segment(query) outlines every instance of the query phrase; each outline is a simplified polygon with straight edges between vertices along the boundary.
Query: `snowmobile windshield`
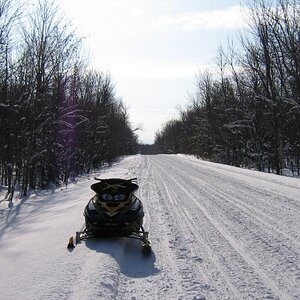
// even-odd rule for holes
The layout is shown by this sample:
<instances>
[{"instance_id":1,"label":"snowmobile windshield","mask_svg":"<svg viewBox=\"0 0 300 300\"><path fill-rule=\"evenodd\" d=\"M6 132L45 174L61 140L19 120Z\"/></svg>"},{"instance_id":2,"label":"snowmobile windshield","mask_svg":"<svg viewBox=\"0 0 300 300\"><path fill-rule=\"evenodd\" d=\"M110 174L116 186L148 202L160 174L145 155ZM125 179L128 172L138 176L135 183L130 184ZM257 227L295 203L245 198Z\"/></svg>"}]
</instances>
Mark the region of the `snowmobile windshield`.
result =
<instances>
[{"instance_id":1,"label":"snowmobile windshield","mask_svg":"<svg viewBox=\"0 0 300 300\"><path fill-rule=\"evenodd\" d=\"M91 187L93 191L97 193L102 201L122 201L128 199L128 198L132 193L138 189L138 185L134 183L130 180L116 179L104 179L99 182L92 185Z\"/></svg>"}]
</instances>

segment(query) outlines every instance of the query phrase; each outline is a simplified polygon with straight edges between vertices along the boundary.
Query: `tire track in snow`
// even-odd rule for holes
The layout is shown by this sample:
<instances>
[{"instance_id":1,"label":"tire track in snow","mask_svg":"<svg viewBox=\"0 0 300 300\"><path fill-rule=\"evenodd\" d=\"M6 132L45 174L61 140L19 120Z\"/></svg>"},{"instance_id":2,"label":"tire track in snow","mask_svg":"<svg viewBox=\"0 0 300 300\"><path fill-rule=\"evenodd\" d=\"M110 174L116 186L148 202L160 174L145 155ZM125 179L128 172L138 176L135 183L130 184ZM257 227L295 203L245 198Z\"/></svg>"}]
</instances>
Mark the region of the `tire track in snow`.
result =
<instances>
[{"instance_id":1,"label":"tire track in snow","mask_svg":"<svg viewBox=\"0 0 300 300\"><path fill-rule=\"evenodd\" d=\"M234 226L243 228L243 231L247 231L247 239L242 238L244 235L237 231L232 229L224 223L228 230L231 230L231 234L243 242L245 249L251 250L253 246L260 249L255 255L254 260L265 266L265 272L272 274L279 286L284 290L290 289L290 295L295 291L300 294L299 286L300 272L300 268L299 264L300 258L300 254L299 240L284 232L266 222L261 218L257 217L257 214L251 214L245 208L234 202L239 202L237 196L239 191L235 190L234 196L234 200L230 200L227 193L228 200L226 200L226 194L222 193L221 188L217 193L209 187L205 187L209 190L208 196L213 193L217 195L220 191L222 202L221 206L218 200L214 203L215 209L217 206L219 211L224 211L222 219L226 219ZM295 219L292 229L299 232L299 226L297 226L297 219ZM271 253L266 257L264 253ZM203 189L203 193L208 192ZM227 206L227 211L223 209ZM209 209L213 210L214 206ZM228 213L231 209L232 213Z\"/></svg>"},{"instance_id":2,"label":"tire track in snow","mask_svg":"<svg viewBox=\"0 0 300 300\"><path fill-rule=\"evenodd\" d=\"M264 295L268 293L263 285L259 283L256 288L250 287L250 292L244 284L247 279L243 279L246 272L250 276L251 274L251 282L259 281L255 277L255 272L242 262L232 245L228 245L228 240L221 234L220 229L208 216L203 210L199 210L199 207L193 208L189 205L188 210L192 215L192 217L187 218L188 213L182 213L181 219L187 219L187 222L182 224L182 228L190 227L193 232L201 232L200 236L196 234L194 238L200 241L200 247L194 249L201 252L203 257L203 262L206 262L206 272L210 280L214 285L212 289L214 296L218 299L242 299L246 297L251 293L254 295L255 290L266 291ZM166 172L164 175L164 180L172 187L175 183L179 186L176 190L175 194L180 195L181 200L185 199L186 203L192 204L188 200L192 200L187 191L180 186L178 184L178 180L174 180L170 174ZM242 270L242 274L236 274L236 270ZM201 226L197 225L195 221L196 220L201 223ZM165 170L161 168L160 172L165 172ZM194 228L189 226L194 223ZM190 247L194 247L196 246L191 244ZM213 268L209 267L213 263ZM169 176L169 181L166 180Z\"/></svg>"},{"instance_id":3,"label":"tire track in snow","mask_svg":"<svg viewBox=\"0 0 300 300\"><path fill-rule=\"evenodd\" d=\"M269 280L268 278L262 270L253 259L250 258L232 236L227 234L227 229L224 224L220 226L221 223L217 223L216 227L220 229L220 233L232 244L237 246L236 249L244 258L248 263L253 268L257 271L258 270L259 275L263 278L277 295L281 295L283 294L284 298L288 298L288 295L283 293L283 292L277 288L277 285L273 283L273 280ZM159 167L163 169L160 169L165 172L164 177L165 178L168 176L173 177L169 174L175 175L177 170L176 179L172 178L174 180L174 184L170 183L171 187L181 181L186 184L190 179L190 183L189 190L193 191L197 191L197 186L194 181L188 173L180 170L181 169L172 170L172 161L174 164L174 161L169 159L168 161L168 165L166 165L162 168L163 164L165 163L163 159L159 159ZM199 191L205 194L208 200L217 199L213 201L216 205L218 198L218 194L216 191L213 197L211 195L213 191L211 189L208 194L205 190ZM186 189L181 186L184 189L182 194L189 195L189 198L194 201L198 205L200 204L193 200L199 198L198 194L188 192ZM227 215L224 214L218 217L218 221L223 219L221 218ZM213 213L219 214L221 213L217 210ZM177 175L180 173L183 177L184 179ZM166 166L168 168L168 172L165 171ZM214 218L209 220L213 223ZM207 209L201 206L204 211ZM226 214L231 215L227 212Z\"/></svg>"},{"instance_id":4,"label":"tire track in snow","mask_svg":"<svg viewBox=\"0 0 300 300\"><path fill-rule=\"evenodd\" d=\"M228 281L224 271L219 265L217 258L207 242L200 235L194 234L201 230L196 224L189 212L182 203L179 204L173 200L176 199L183 200L178 195L178 190L171 190L167 184L167 176L162 176L160 171L157 175L163 184L164 194L166 197L165 207L168 208L167 201L173 202L173 208L169 209L171 214L176 216L175 220L177 225L177 232L174 232L176 243L173 245L178 247L174 250L180 253L177 255L186 258L181 262L192 276L191 276L198 285L192 287L191 292L197 292L198 290L205 295L210 293L218 299L232 299L233 294L235 299L241 299L241 293ZM212 278L219 288L216 288L210 284ZM209 261L204 258L203 249L205 249L206 256L209 257ZM228 298L228 288L229 287L231 296ZM189 285L189 279L188 276L186 284ZM227 294L223 291L225 286ZM184 243L185 247L180 246ZM174 186L171 182L170 186Z\"/></svg>"},{"instance_id":5,"label":"tire track in snow","mask_svg":"<svg viewBox=\"0 0 300 300\"><path fill-rule=\"evenodd\" d=\"M205 173L200 177L199 169L192 168L187 172L183 170L181 172L189 176L193 175L193 180L198 182L198 186L202 187L202 191L206 194L208 189L210 193L214 193L219 198L236 206L241 210L253 215L256 219L261 221L264 225L269 227L288 238L297 245L299 246L300 239L299 234L300 234L299 230L300 222L297 211L296 212L290 207L283 212L282 207L278 209L279 212L275 215L269 215L273 213L274 209L273 201L271 199L264 208L261 204L264 200L262 196L266 193L266 189L262 192L253 190L249 193L245 193L244 190L250 188L242 182L236 182L235 181L229 182L226 178L222 178L222 182L217 178L221 176L212 177L210 173ZM220 186L220 182L224 184ZM233 186L232 182L236 183ZM269 208L272 204L272 209ZM226 188L230 186L230 189ZM224 185L226 189L223 188Z\"/></svg>"},{"instance_id":6,"label":"tire track in snow","mask_svg":"<svg viewBox=\"0 0 300 300\"><path fill-rule=\"evenodd\" d=\"M299 195L300 183L298 179L294 178L288 178L290 179L294 179L294 186L284 182L285 177L279 176L276 178L277 175L264 173L236 168L233 171L231 166L221 165L203 161L183 160L177 158L177 163L180 161L185 163L190 166L189 170L193 170L197 172L200 168L205 176L203 179L204 180L208 177L209 179L213 178L218 180L222 179L224 185L244 193L245 197L250 196L254 192L261 195L259 203L264 210L269 214L268 207L261 205L263 203L268 203L270 199L269 199L272 195L272 200L273 208L277 208L280 215L284 207L289 211L288 218L290 214L291 207L295 215L300 213L300 199ZM262 175L267 175L272 176L273 181L271 181L271 177L267 179ZM216 185L213 181L205 180L214 186ZM256 200L253 196L251 200ZM267 186L269 190L265 190Z\"/></svg>"},{"instance_id":7,"label":"tire track in snow","mask_svg":"<svg viewBox=\"0 0 300 300\"><path fill-rule=\"evenodd\" d=\"M179 272L175 263L176 259L170 250L169 239L171 234L169 226L164 223L165 214L160 208L159 194L153 178L153 173L150 161L148 157L141 157L141 163L136 174L138 178L139 189L137 195L142 200L145 214L144 223L145 230L149 231L149 237L153 251L153 255L155 258L155 263L154 274L150 274L142 278L137 278L121 275L120 286L117 299L173 299L175 293L179 299L184 299L184 291L179 283L181 273ZM146 256L145 261L151 258L147 257Z\"/></svg>"},{"instance_id":8,"label":"tire track in snow","mask_svg":"<svg viewBox=\"0 0 300 300\"><path fill-rule=\"evenodd\" d=\"M193 179L199 184L195 188L199 188L199 185L201 186L202 192L207 194L208 196L214 194L216 198L223 200L222 205L225 206L225 205L231 208L236 207L237 212L242 212L255 219L257 223L261 224L260 228L267 230L268 235L271 232L275 231L284 238L288 239L298 247L300 247L299 232L296 230L300 227L294 226L292 227L285 224L281 218L281 223L278 222L278 218L273 217L260 210L259 201L254 201L260 197L250 196L246 197L245 193L241 189L241 185L239 189L231 186L232 188L225 191L220 187L217 191L210 185L206 182L199 178L199 174L193 174ZM293 213L292 219L292 223L297 225L297 217ZM182 170L182 173L184 173L188 176L192 175ZM246 198L248 202L245 201L245 197ZM269 207L269 214L271 212Z\"/></svg>"}]
</instances>

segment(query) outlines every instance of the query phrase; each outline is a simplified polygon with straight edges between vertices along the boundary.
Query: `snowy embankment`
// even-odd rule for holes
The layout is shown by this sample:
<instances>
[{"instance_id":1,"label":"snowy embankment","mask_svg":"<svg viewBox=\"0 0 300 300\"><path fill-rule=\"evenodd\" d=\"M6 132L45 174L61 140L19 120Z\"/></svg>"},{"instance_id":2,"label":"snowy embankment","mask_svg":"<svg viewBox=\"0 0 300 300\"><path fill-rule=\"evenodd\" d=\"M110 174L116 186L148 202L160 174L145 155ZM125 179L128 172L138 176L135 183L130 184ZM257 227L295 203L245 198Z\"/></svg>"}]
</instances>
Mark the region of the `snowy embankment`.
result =
<instances>
[{"instance_id":1,"label":"snowy embankment","mask_svg":"<svg viewBox=\"0 0 300 300\"><path fill-rule=\"evenodd\" d=\"M0 299L175 299L300 299L300 180L210 163L183 156L167 155L137 156L127 157L126 159L97 175L102 178L117 177L128 178L137 177L140 188L137 194L143 202L145 210L145 228L149 231L154 253L149 257L142 256L140 241L121 238L89 240L78 245L73 252L68 252L66 248L68 237L81 227L83 222L83 208L93 193L89 188L93 181L83 177L76 185L42 196L30 197L13 208L0 210Z\"/></svg>"}]
</instances>

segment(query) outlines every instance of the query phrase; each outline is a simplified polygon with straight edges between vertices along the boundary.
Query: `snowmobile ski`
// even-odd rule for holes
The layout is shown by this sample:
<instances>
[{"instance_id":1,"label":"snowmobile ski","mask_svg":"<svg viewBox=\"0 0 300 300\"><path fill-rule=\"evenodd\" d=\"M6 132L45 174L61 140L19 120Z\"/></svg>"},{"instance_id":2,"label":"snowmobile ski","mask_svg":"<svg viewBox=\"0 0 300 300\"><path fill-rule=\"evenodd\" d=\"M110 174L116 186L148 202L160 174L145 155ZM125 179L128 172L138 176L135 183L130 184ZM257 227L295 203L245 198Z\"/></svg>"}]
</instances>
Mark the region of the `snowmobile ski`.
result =
<instances>
[{"instance_id":1,"label":"snowmobile ski","mask_svg":"<svg viewBox=\"0 0 300 300\"><path fill-rule=\"evenodd\" d=\"M75 232L75 235L70 237L67 245L67 249L70 251L74 250L75 247L82 241L93 238L100 237L109 237L108 235L102 236L104 235L98 235L92 232L90 232L85 228L84 230ZM137 233L133 233L125 237L129 238L138 239L142 241L143 242L142 247L142 253L145 255L150 255L152 250L151 247L150 242L148 239L148 232L144 231L144 228L143 230ZM116 235L113 236L116 237Z\"/></svg>"}]
</instances>

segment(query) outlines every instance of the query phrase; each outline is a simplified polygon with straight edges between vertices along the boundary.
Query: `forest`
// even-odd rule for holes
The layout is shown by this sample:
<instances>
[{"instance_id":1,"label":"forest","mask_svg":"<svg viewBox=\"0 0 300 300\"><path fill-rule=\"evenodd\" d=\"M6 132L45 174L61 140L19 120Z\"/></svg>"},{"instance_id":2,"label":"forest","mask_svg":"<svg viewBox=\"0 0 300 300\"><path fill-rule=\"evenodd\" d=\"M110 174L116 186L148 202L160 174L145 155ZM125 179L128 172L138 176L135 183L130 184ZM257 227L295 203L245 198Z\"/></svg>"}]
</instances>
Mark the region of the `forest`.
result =
<instances>
[{"instance_id":1,"label":"forest","mask_svg":"<svg viewBox=\"0 0 300 300\"><path fill-rule=\"evenodd\" d=\"M0 177L0 184L8 187L7 197L12 198L15 186L21 186L21 196L27 195L29 189L40 189L63 184L81 174L111 163L119 157L136 151L137 137L132 129L126 108L122 100L116 97L114 84L110 75L91 68L82 45L82 39L78 37L70 24L64 20L54 2L43 0L37 1L31 13L24 14L24 5L17 5L15 0L0 0Z\"/></svg>"},{"instance_id":2,"label":"forest","mask_svg":"<svg viewBox=\"0 0 300 300\"><path fill-rule=\"evenodd\" d=\"M283 169L287 168L295 175L300 175L300 42L300 3L296 0L278 0L272 1L255 0L247 2L247 29L240 33L238 46L229 42L225 49L221 46L217 52L214 69L201 72L197 78L197 86L195 92L191 94L189 103L186 108L180 110L180 118L168 121L156 135L155 140L156 151L162 153L181 153L192 154L207 160L226 164L282 174Z\"/></svg>"},{"instance_id":3,"label":"forest","mask_svg":"<svg viewBox=\"0 0 300 300\"><path fill-rule=\"evenodd\" d=\"M112 163L121 156L137 153L179 153L190 154L210 161L282 174L287 167L295 176L300 174L300 0L249 0L245 8L248 27L240 33L238 44L229 43L216 51L215 65L211 69L199 72L195 91L190 94L189 104L180 111L180 117L169 121L156 133L154 145L139 145L137 136L130 123L127 109L123 101L116 96L115 86L110 74L90 68L82 41L73 28L62 16L54 1L38 0L31 13L24 13L24 6L12 0L0 0L0 184L8 187L7 200L12 199L15 187L21 189L21 197L28 194L28 190L42 189L67 183L79 175Z\"/></svg>"}]
</instances>

